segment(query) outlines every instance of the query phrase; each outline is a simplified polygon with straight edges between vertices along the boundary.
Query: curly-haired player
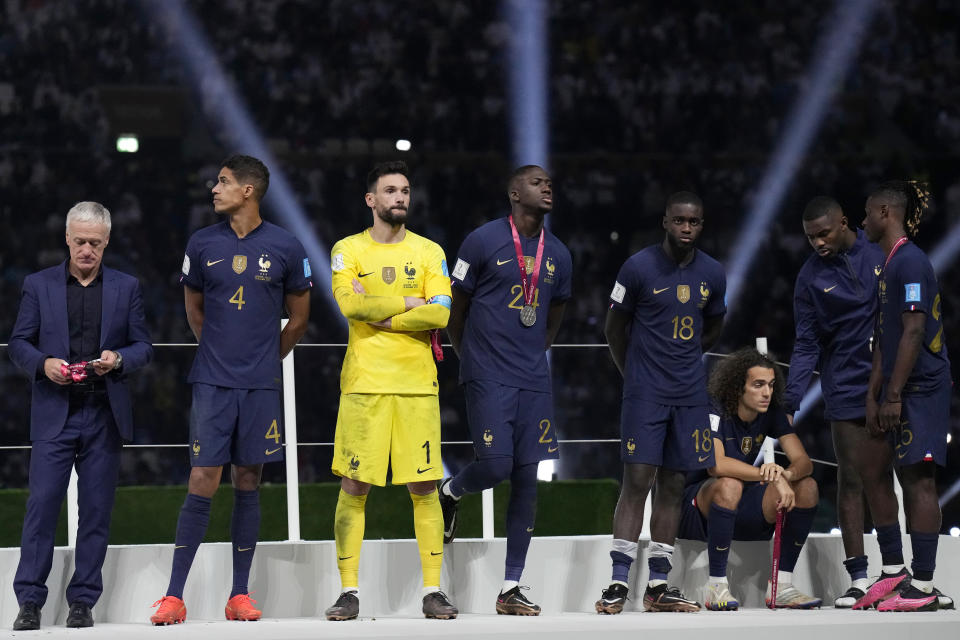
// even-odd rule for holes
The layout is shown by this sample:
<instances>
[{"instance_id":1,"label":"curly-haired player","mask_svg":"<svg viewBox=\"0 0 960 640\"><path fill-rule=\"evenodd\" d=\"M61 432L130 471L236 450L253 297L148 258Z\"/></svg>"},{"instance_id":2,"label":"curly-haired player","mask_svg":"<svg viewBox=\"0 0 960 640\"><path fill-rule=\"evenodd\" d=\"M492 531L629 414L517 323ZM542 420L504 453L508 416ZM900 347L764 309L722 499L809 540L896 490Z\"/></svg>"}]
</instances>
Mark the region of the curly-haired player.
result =
<instances>
[{"instance_id":1,"label":"curly-haired player","mask_svg":"<svg viewBox=\"0 0 960 640\"><path fill-rule=\"evenodd\" d=\"M767 540L773 534L778 508L789 512L783 530L783 550L780 561L779 588L776 598L776 607L807 609L821 606L821 599L804 594L792 585L792 572L811 527L818 502L818 484L810 477L812 463L783 410L780 399L784 378L773 361L755 349L747 348L733 353L716 366L708 380L708 391L717 411L710 416L710 431L703 434L703 440L713 447L715 466L689 475L684 497L682 518L678 537L706 541L709 560L709 579L704 591L704 606L711 610L737 610L741 604L730 592L725 575L731 540ZM753 463L764 439L777 438L790 463L786 468L771 462L756 468Z\"/></svg>"}]
</instances>

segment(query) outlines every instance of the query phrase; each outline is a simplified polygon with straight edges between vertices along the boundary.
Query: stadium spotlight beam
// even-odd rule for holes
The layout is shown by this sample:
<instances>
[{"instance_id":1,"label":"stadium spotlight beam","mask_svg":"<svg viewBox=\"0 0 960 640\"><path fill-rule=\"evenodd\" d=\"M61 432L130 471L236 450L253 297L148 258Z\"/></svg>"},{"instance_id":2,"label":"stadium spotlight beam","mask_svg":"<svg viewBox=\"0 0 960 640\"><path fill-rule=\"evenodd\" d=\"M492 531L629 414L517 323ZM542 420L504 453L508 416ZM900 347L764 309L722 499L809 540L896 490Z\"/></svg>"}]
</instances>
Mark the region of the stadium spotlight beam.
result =
<instances>
[{"instance_id":1,"label":"stadium spotlight beam","mask_svg":"<svg viewBox=\"0 0 960 640\"><path fill-rule=\"evenodd\" d=\"M947 235L933 250L930 255L931 262L937 276L941 276L943 272L950 268L960 253L960 224L950 230ZM821 381L817 381L805 394L795 415L795 422L800 420L815 406L822 396ZM960 480L951 489L950 498L960 491ZM947 494L944 494L941 504L945 502Z\"/></svg>"},{"instance_id":2,"label":"stadium spotlight beam","mask_svg":"<svg viewBox=\"0 0 960 640\"><path fill-rule=\"evenodd\" d=\"M502 9L510 26L510 34L508 43L509 79L509 108L511 123L512 157L515 167L533 164L549 169L548 160L548 136L549 114L547 106L548 47L547 36L548 9L546 0L503 0ZM556 468L555 460L541 461L538 467L538 480L552 481ZM544 223L550 227L548 217Z\"/></svg>"},{"instance_id":3,"label":"stadium spotlight beam","mask_svg":"<svg viewBox=\"0 0 960 640\"><path fill-rule=\"evenodd\" d=\"M511 122L512 156L515 166L534 164L548 168L548 125L547 90L548 56L547 27L548 11L546 0L504 0L503 9L511 26L508 46L509 74L509 107Z\"/></svg>"},{"instance_id":4,"label":"stadium spotlight beam","mask_svg":"<svg viewBox=\"0 0 960 640\"><path fill-rule=\"evenodd\" d=\"M312 266L312 278L317 286L336 313L336 317L342 318L331 291L331 276L329 268L329 251L321 244L278 161L268 147L242 99L226 74L195 16L182 0L140 0L150 19L161 25L171 46L179 56L204 104L202 110L208 121L218 123L226 144L233 149L258 157L271 169L271 184L265 199L270 208L283 222L286 228L302 242Z\"/></svg>"},{"instance_id":5,"label":"stadium spotlight beam","mask_svg":"<svg viewBox=\"0 0 960 640\"><path fill-rule=\"evenodd\" d=\"M745 281L753 261L764 238L764 230L770 226L793 177L807 150L815 138L826 111L832 101L857 53L879 2L875 0L839 0L828 22L832 26L814 46L812 51L819 52L809 75L810 81L787 119L786 133L781 139L762 179L758 193L731 253L727 290L727 308L734 308L743 290Z\"/></svg>"}]
</instances>

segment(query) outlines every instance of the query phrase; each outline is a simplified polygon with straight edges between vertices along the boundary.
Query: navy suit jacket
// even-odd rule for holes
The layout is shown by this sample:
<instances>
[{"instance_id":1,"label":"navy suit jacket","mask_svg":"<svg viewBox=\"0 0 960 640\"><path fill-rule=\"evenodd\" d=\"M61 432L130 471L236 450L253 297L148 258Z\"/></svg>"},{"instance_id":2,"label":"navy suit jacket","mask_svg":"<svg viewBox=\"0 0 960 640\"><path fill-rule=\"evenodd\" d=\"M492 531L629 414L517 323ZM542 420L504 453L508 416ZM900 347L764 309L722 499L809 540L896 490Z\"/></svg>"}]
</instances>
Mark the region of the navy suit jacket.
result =
<instances>
[{"instance_id":1,"label":"navy suit jacket","mask_svg":"<svg viewBox=\"0 0 960 640\"><path fill-rule=\"evenodd\" d=\"M48 356L70 361L65 262L29 275L24 280L18 317L7 347L11 360L33 379L30 436L31 441L52 439L58 435L65 425L69 409L70 385L58 385L47 378L41 365ZM145 320L140 286L136 278L103 266L103 284L100 350L111 350L123 355L121 370L110 372L103 376L111 409L121 437L128 442L133 439L133 415L126 375L149 363L154 353Z\"/></svg>"}]
</instances>

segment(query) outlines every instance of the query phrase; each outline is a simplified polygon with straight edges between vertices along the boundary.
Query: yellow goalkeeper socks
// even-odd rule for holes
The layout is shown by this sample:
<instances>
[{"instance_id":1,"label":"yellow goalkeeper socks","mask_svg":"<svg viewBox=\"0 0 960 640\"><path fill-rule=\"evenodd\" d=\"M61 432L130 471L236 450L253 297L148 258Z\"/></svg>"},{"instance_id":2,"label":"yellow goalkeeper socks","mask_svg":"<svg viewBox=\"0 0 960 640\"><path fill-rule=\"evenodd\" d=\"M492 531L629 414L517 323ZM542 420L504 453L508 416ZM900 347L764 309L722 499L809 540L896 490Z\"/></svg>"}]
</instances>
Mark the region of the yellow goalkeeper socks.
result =
<instances>
[{"instance_id":1,"label":"yellow goalkeeper socks","mask_svg":"<svg viewBox=\"0 0 960 640\"><path fill-rule=\"evenodd\" d=\"M415 532L421 559L424 586L435 586L440 584L440 578L443 556L443 518L437 491L425 495L410 494L413 506Z\"/></svg>"},{"instance_id":2,"label":"yellow goalkeeper socks","mask_svg":"<svg viewBox=\"0 0 960 640\"><path fill-rule=\"evenodd\" d=\"M337 563L343 590L358 587L359 557L364 534L365 520L365 509L366 495L358 496L349 494L341 489L336 509L334 525L335 531L335 541L337 553Z\"/></svg>"}]
</instances>

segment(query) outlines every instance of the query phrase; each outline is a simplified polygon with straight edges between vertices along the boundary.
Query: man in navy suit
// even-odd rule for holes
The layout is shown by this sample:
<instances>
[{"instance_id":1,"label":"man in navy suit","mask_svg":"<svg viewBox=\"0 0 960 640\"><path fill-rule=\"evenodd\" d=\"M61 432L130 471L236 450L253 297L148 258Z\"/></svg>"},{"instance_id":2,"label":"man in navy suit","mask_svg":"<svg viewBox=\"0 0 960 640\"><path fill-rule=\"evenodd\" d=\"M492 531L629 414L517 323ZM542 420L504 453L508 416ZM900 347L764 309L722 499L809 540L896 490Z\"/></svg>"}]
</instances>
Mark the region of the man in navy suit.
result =
<instances>
[{"instance_id":1,"label":"man in navy suit","mask_svg":"<svg viewBox=\"0 0 960 640\"><path fill-rule=\"evenodd\" d=\"M101 569L105 557L123 440L133 440L132 411L126 375L150 362L153 352L145 322L140 285L135 277L101 266L103 253L108 244L111 225L110 211L96 202L80 202L68 211L66 222L66 240L70 255L68 262L28 275L24 282L19 313L8 347L11 360L32 378L30 490L23 527L20 562L13 583L20 609L13 630L32 630L40 628L40 610L48 597L45 582L52 565L55 529L73 465L78 470L79 516L74 572L65 594L70 607L66 627L92 627L92 608L102 593ZM61 371L61 365L92 360L86 379L77 382Z\"/></svg>"}]
</instances>

